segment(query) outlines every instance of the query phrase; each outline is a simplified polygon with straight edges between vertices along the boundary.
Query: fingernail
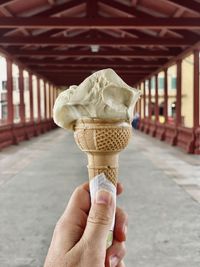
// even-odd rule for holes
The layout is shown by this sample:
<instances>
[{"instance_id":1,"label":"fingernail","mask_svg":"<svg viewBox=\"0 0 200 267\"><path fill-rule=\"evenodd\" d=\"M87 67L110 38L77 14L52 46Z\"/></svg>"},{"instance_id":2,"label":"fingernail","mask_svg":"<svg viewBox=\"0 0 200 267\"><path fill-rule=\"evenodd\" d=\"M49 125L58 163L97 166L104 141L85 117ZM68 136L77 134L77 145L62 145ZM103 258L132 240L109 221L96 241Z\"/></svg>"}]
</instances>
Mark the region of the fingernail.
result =
<instances>
[{"instance_id":1,"label":"fingernail","mask_svg":"<svg viewBox=\"0 0 200 267\"><path fill-rule=\"evenodd\" d=\"M112 201L112 197L111 193L108 193L110 192L103 190L101 190L97 192L96 195L96 203L99 204L103 204L110 205Z\"/></svg>"},{"instance_id":2,"label":"fingernail","mask_svg":"<svg viewBox=\"0 0 200 267\"><path fill-rule=\"evenodd\" d=\"M118 257L114 256L113 255L110 259L110 267L116 267L118 265L119 261Z\"/></svg>"}]
</instances>

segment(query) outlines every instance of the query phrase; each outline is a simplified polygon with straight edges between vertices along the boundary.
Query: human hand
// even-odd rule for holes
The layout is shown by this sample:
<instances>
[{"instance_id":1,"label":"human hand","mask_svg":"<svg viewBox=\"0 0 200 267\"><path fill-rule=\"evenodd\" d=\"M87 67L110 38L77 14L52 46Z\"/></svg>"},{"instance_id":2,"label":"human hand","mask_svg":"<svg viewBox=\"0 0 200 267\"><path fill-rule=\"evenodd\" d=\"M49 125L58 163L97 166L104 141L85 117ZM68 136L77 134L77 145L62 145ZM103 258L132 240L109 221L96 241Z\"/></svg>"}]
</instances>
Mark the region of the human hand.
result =
<instances>
[{"instance_id":1,"label":"human hand","mask_svg":"<svg viewBox=\"0 0 200 267\"><path fill-rule=\"evenodd\" d=\"M106 242L108 233L111 225L114 212L114 201L111 194L106 191L99 191L96 196L94 203L91 205L89 189L89 184L85 183L77 188L72 195L66 208L66 209L56 225L51 243L45 262L44 267L118 267L124 267L123 258L125 254L125 244L128 220L124 211L118 208L116 210L116 218L115 223L113 245L106 250ZM117 193L120 194L123 190L122 185L118 182L117 189Z\"/></svg>"}]
</instances>

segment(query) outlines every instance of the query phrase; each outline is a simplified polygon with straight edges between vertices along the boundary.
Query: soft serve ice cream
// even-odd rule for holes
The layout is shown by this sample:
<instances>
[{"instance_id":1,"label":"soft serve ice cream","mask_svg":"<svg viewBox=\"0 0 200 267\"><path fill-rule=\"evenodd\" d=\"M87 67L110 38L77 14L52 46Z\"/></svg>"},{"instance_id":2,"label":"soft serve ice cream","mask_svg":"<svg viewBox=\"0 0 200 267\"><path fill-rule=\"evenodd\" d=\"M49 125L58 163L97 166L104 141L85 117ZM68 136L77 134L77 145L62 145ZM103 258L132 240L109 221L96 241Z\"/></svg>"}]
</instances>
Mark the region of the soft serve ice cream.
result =
<instances>
[{"instance_id":1,"label":"soft serve ice cream","mask_svg":"<svg viewBox=\"0 0 200 267\"><path fill-rule=\"evenodd\" d=\"M137 90L129 86L111 69L104 69L94 73L83 81L79 86L73 85L66 90L61 93L56 100L53 111L53 115L55 123L59 126L66 129L74 129L75 124L78 119L83 118L117 119L128 121L131 121L133 114L134 107L140 95L140 91Z\"/></svg>"}]
</instances>

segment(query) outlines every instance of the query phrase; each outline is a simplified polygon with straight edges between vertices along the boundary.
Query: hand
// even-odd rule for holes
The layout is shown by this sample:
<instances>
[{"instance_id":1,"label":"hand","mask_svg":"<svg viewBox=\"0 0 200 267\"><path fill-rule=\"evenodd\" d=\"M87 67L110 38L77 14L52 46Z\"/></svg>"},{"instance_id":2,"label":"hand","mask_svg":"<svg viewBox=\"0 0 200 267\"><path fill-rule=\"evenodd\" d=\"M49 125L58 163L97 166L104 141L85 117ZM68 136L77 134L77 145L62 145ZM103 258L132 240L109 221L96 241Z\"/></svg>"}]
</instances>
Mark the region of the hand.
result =
<instances>
[{"instance_id":1,"label":"hand","mask_svg":"<svg viewBox=\"0 0 200 267\"><path fill-rule=\"evenodd\" d=\"M72 195L66 209L56 225L52 240L44 266L45 267L120 267L124 267L123 258L125 254L125 244L128 220L124 211L118 208L116 210L116 219L114 233L114 238L112 246L106 250L106 241L109 229L112 223L112 219L114 211L114 202L111 194L105 191L101 191L97 193L94 203L91 206L89 190L89 184L85 183L77 188ZM118 182L117 189L117 193L120 194L123 190L122 185Z\"/></svg>"}]
</instances>

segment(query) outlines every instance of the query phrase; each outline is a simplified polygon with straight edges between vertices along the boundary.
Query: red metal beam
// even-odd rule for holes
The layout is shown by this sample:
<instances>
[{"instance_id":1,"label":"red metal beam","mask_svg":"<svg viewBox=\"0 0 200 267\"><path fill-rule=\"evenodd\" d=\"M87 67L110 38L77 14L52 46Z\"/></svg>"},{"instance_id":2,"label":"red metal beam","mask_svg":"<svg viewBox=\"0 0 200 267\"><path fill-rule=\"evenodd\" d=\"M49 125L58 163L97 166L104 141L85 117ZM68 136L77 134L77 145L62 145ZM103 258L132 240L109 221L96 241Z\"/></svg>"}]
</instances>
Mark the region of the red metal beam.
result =
<instances>
[{"instance_id":1,"label":"red metal beam","mask_svg":"<svg viewBox=\"0 0 200 267\"><path fill-rule=\"evenodd\" d=\"M32 122L34 121L34 117L33 104L33 86L32 77L32 73L29 72L29 86L30 100L29 98L30 102L30 121Z\"/></svg>"},{"instance_id":2,"label":"red metal beam","mask_svg":"<svg viewBox=\"0 0 200 267\"><path fill-rule=\"evenodd\" d=\"M50 65L47 67L40 66L36 65L32 66L33 69L39 69L39 71L45 71L50 72L55 70L57 72L63 71L64 72L66 71L70 73L73 72L77 73L86 72L90 71L89 72L100 69L105 68L114 68L117 72L132 73L143 73L150 72L156 70L157 67L155 66L149 66L145 67L137 66L129 67L129 68L121 66L111 66L113 65L107 66L98 66L78 67L80 66L75 67L63 66L62 67L58 66L54 66Z\"/></svg>"},{"instance_id":3,"label":"red metal beam","mask_svg":"<svg viewBox=\"0 0 200 267\"><path fill-rule=\"evenodd\" d=\"M143 84L143 115L145 119L146 115L146 101L147 103L146 98L146 86L144 81Z\"/></svg>"},{"instance_id":4,"label":"red metal beam","mask_svg":"<svg viewBox=\"0 0 200 267\"><path fill-rule=\"evenodd\" d=\"M140 18L154 18L154 16L149 13L139 10L134 9L136 8L131 8L125 5L115 1L105 0L101 0L100 3L103 3L105 9L107 6L107 12L112 15L112 8L115 12L118 11L120 16L120 12L124 12L123 13L128 15L133 16ZM183 36L183 37L187 39L195 38L193 39L197 42L199 39L199 35L192 32L188 32L187 30L174 30L170 32L172 32L177 33ZM128 32L132 33L137 36L142 38L149 35L147 34L149 33L138 32L140 31L133 31L133 30ZM166 30L167 30L167 28L163 29ZM122 31L127 32L129 31L124 31L124 30Z\"/></svg>"},{"instance_id":5,"label":"red metal beam","mask_svg":"<svg viewBox=\"0 0 200 267\"><path fill-rule=\"evenodd\" d=\"M55 15L57 15L66 11L68 11L72 9L76 8L84 4L85 4L85 0L72 0L72 1L58 5L51 6L53 7L49 9L44 11L39 12L35 15L33 16L35 17L42 16L47 17Z\"/></svg>"},{"instance_id":6,"label":"red metal beam","mask_svg":"<svg viewBox=\"0 0 200 267\"><path fill-rule=\"evenodd\" d=\"M64 29L68 28L75 29L84 29L82 28L91 29L116 29L120 28L127 29L148 29L146 28L155 29L160 29L164 28L175 29L200 29L200 19L192 17L193 18L157 18L159 17L151 18L119 18L101 18L71 18L67 17L57 18L48 18L40 17L22 18L16 17L10 18L4 17L6 18L0 18L0 28L24 28L29 29L37 28L35 29L46 28L57 28Z\"/></svg>"},{"instance_id":7,"label":"red metal beam","mask_svg":"<svg viewBox=\"0 0 200 267\"><path fill-rule=\"evenodd\" d=\"M195 129L199 127L200 123L199 117L200 119L199 112L200 110L199 105L199 95L200 97L199 88L200 83L199 81L200 69L200 65L199 61L200 61L199 53L200 53L199 49L196 49L194 52L194 72L193 77L194 85L193 92L194 96L193 105L193 111L194 127Z\"/></svg>"},{"instance_id":8,"label":"red metal beam","mask_svg":"<svg viewBox=\"0 0 200 267\"><path fill-rule=\"evenodd\" d=\"M159 120L159 111L158 96L158 74L156 74L155 77L155 121L158 122Z\"/></svg>"},{"instance_id":9,"label":"red metal beam","mask_svg":"<svg viewBox=\"0 0 200 267\"><path fill-rule=\"evenodd\" d=\"M61 74L61 75L56 74L54 77L52 73L47 74L46 72L45 75L49 80L56 82L54 83L60 86L69 86L73 84L79 84L86 78L90 75L91 75L91 73L87 73L78 75L74 75L70 73L70 74L65 73L65 75ZM130 85L135 83L136 82L140 79L141 79L141 75L122 75L124 74L120 75L122 79Z\"/></svg>"},{"instance_id":10,"label":"red metal beam","mask_svg":"<svg viewBox=\"0 0 200 267\"><path fill-rule=\"evenodd\" d=\"M164 37L160 38L153 37L141 38L104 38L84 38L76 37L72 38L62 37L42 37L38 36L38 37L29 36L29 37L14 36L12 37L0 37L0 44L5 45L28 45L32 44L37 45L64 45L68 46L69 45L82 45L80 46L89 45L93 45L114 46L112 45L119 46L141 46L141 45L145 46L149 45L158 46L169 46L173 47L182 46L188 46L193 44L195 42L191 39L175 38L168 38Z\"/></svg>"},{"instance_id":11,"label":"red metal beam","mask_svg":"<svg viewBox=\"0 0 200 267\"><path fill-rule=\"evenodd\" d=\"M48 66L48 68L46 67L38 67L34 68L35 71L40 72L44 72L51 73L49 72L62 73L66 73L64 72L71 73L77 73L77 74L97 71L100 69L98 68L71 68L61 67ZM152 72L150 71L154 71L150 68L134 68L130 69L120 68L116 68L116 71L120 73L124 73L128 74L135 73L146 74ZM154 70L156 69L154 66Z\"/></svg>"},{"instance_id":12,"label":"red metal beam","mask_svg":"<svg viewBox=\"0 0 200 267\"><path fill-rule=\"evenodd\" d=\"M111 12L113 8L113 10L117 10L120 12L118 13L123 12L125 14L133 16L139 18L154 18L154 16L144 11L133 8L131 8L125 5L115 1L111 0L101 0L100 3L100 4L102 3L106 6L110 8L107 10L110 15ZM192 32L187 32L189 31L183 29L181 30L173 30L173 32L180 34L184 37L190 39L188 38L193 38L197 41L196 42L199 40L199 36L196 34ZM136 36L142 37L141 35L145 33L143 33L138 31L133 31L133 34L138 35ZM148 36L148 34L144 34L147 36ZM181 1L183 0L178 0ZM167 1L169 0L165 0Z\"/></svg>"},{"instance_id":13,"label":"red metal beam","mask_svg":"<svg viewBox=\"0 0 200 267\"><path fill-rule=\"evenodd\" d=\"M40 78L38 77L36 77L37 81L37 106L38 114L38 118L37 118L40 123L41 120L41 104L40 89Z\"/></svg>"},{"instance_id":14,"label":"red metal beam","mask_svg":"<svg viewBox=\"0 0 200 267\"><path fill-rule=\"evenodd\" d=\"M164 71L164 113L165 123L169 122L168 121L168 81L167 68L165 68Z\"/></svg>"},{"instance_id":15,"label":"red metal beam","mask_svg":"<svg viewBox=\"0 0 200 267\"><path fill-rule=\"evenodd\" d=\"M116 50L100 52L95 53L86 51L65 51L59 50L61 51L55 50L27 50L7 49L8 52L18 57L37 56L52 57L56 56L63 57L77 57L98 58L103 58L107 57L114 58L121 58L125 57L130 58L144 58L148 57L155 58L155 57L160 58L166 58L174 56L178 53L177 52L169 51L156 51L152 50L136 51L122 51Z\"/></svg>"},{"instance_id":16,"label":"red metal beam","mask_svg":"<svg viewBox=\"0 0 200 267\"><path fill-rule=\"evenodd\" d=\"M124 67L129 68L141 66L149 67L162 66L165 62L166 64L166 60L150 61L145 61L138 59L130 61L123 61L119 60L115 61L101 60L93 60L89 62L85 60L78 60L80 61L71 60L70 62L67 60L61 60L41 59L35 59L23 58L22 62L27 64L29 66L38 66L40 65L57 66L84 67L102 67L102 68L107 66L112 67Z\"/></svg>"},{"instance_id":17,"label":"red metal beam","mask_svg":"<svg viewBox=\"0 0 200 267\"><path fill-rule=\"evenodd\" d=\"M9 124L13 124L14 115L13 98L13 86L12 69L12 62L10 58L7 58L7 106L8 110L7 121Z\"/></svg>"},{"instance_id":18,"label":"red metal beam","mask_svg":"<svg viewBox=\"0 0 200 267\"><path fill-rule=\"evenodd\" d=\"M49 9L44 11L45 10L39 11L34 15L31 17L36 17L41 16L39 17L45 16L43 17L48 17L60 14L61 13L66 11L66 10L68 11L68 15L70 15L69 12L79 8L83 5L84 5L85 0L73 0L69 2L63 4L51 6L53 7ZM13 31L12 29L6 30L8 29L3 29L0 31L0 35L3 36L3 35ZM50 34L48 35L52 35L49 33L53 32L56 33L60 31L57 28L56 30L52 30L46 31ZM9 2L13 2L11 1L6 1Z\"/></svg>"},{"instance_id":19,"label":"red metal beam","mask_svg":"<svg viewBox=\"0 0 200 267\"><path fill-rule=\"evenodd\" d=\"M184 8L191 12L191 11L196 13L200 13L200 3L192 0L193 1L189 0L191 1L185 0L164 0L164 1L179 7Z\"/></svg>"},{"instance_id":20,"label":"red metal beam","mask_svg":"<svg viewBox=\"0 0 200 267\"><path fill-rule=\"evenodd\" d=\"M0 6L4 6L10 4L11 2L18 1L16 0L0 0Z\"/></svg>"},{"instance_id":21,"label":"red metal beam","mask_svg":"<svg viewBox=\"0 0 200 267\"><path fill-rule=\"evenodd\" d=\"M120 14L122 13L130 15L136 17L144 17L144 13L145 14L145 18L149 18L152 16L150 15L146 13L146 14L142 11L136 9L128 6L116 1L108 0L100 0L99 4L101 5L102 4L106 5L108 8L116 10Z\"/></svg>"},{"instance_id":22,"label":"red metal beam","mask_svg":"<svg viewBox=\"0 0 200 267\"><path fill-rule=\"evenodd\" d=\"M149 79L148 82L148 117L150 121L151 119L152 108L151 99L151 79Z\"/></svg>"},{"instance_id":23,"label":"red metal beam","mask_svg":"<svg viewBox=\"0 0 200 267\"><path fill-rule=\"evenodd\" d=\"M182 90L182 60L178 59L176 63L177 63L177 80L176 97L176 127L181 126L181 106Z\"/></svg>"},{"instance_id":24,"label":"red metal beam","mask_svg":"<svg viewBox=\"0 0 200 267\"><path fill-rule=\"evenodd\" d=\"M64 80L56 80L56 86L61 87L68 87L73 84L73 85L77 85L81 83L86 77L85 76L82 80L74 78L72 78L69 80L68 78ZM128 80L130 79L123 79L128 85L129 83L129 85L134 87L134 83L135 84L138 82L139 78L135 78L137 79Z\"/></svg>"},{"instance_id":25,"label":"red metal beam","mask_svg":"<svg viewBox=\"0 0 200 267\"><path fill-rule=\"evenodd\" d=\"M71 77L75 77L79 79L79 78L83 77L85 78L92 74L90 71L80 72L81 73L75 72L71 72L65 71L67 72L60 72L56 73L50 72L40 72L43 73L45 77L49 77L51 80L54 79L58 78L59 79L67 78L70 79ZM120 73L121 77L124 77L132 79L135 77L144 77L145 74L141 73L130 73L118 72L117 70L117 73Z\"/></svg>"},{"instance_id":26,"label":"red metal beam","mask_svg":"<svg viewBox=\"0 0 200 267\"><path fill-rule=\"evenodd\" d=\"M91 0L86 0L86 7L87 17L93 18L91 17L96 17L98 12L98 8L97 1Z\"/></svg>"},{"instance_id":27,"label":"red metal beam","mask_svg":"<svg viewBox=\"0 0 200 267\"><path fill-rule=\"evenodd\" d=\"M25 123L25 109L24 94L24 83L23 70L20 66L19 68L19 93L20 97L19 110L20 118L20 122Z\"/></svg>"}]
</instances>

